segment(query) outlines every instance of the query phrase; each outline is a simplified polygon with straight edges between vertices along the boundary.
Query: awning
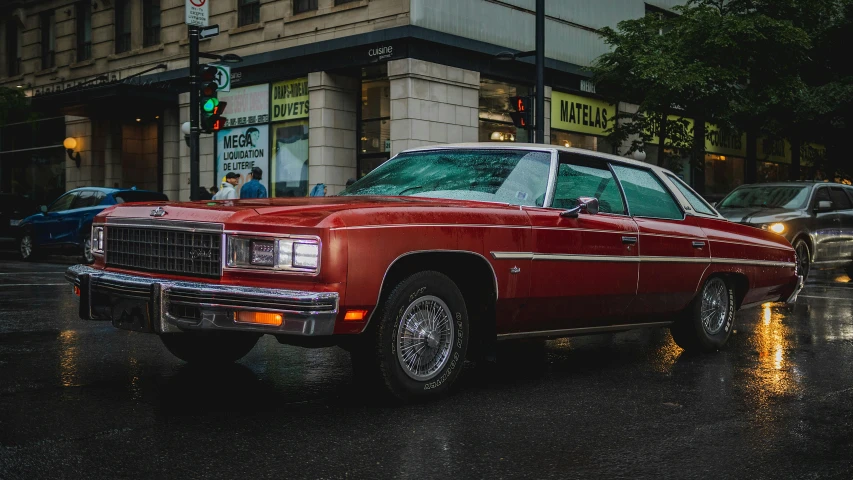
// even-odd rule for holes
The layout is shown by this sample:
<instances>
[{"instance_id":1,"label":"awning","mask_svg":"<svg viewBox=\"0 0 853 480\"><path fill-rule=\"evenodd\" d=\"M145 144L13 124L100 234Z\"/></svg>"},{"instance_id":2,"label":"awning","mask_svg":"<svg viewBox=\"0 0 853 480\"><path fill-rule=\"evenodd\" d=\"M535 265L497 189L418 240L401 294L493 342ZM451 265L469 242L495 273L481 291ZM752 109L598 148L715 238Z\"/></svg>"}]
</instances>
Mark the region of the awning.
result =
<instances>
[{"instance_id":1,"label":"awning","mask_svg":"<svg viewBox=\"0 0 853 480\"><path fill-rule=\"evenodd\" d=\"M34 110L51 115L69 115L93 118L116 119L128 119L158 115L166 108L178 106L178 92L167 84L142 85L138 84L117 82L87 87L76 87L61 91L38 95L31 97L31 105Z\"/></svg>"}]
</instances>

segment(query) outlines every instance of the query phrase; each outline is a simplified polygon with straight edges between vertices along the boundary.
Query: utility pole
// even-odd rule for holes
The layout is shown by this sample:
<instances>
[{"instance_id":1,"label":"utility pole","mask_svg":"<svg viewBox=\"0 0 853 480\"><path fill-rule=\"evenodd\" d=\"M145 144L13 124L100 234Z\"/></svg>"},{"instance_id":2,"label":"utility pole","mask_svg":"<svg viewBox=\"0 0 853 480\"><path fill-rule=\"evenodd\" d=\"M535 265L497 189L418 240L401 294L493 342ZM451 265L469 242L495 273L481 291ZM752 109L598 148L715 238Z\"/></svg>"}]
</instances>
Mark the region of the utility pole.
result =
<instances>
[{"instance_id":1,"label":"utility pole","mask_svg":"<svg viewBox=\"0 0 853 480\"><path fill-rule=\"evenodd\" d=\"M198 199L200 178L199 125L199 99L198 78L199 56L199 27L194 25L188 25L189 35L189 72L190 94L190 140L189 144L190 152L190 199L194 201Z\"/></svg>"},{"instance_id":2,"label":"utility pole","mask_svg":"<svg viewBox=\"0 0 853 480\"><path fill-rule=\"evenodd\" d=\"M545 138L544 133L545 129L544 110L545 106L544 95L545 97L544 78L545 46L545 0L536 0L536 15L535 24L536 30L535 47L536 55L535 59L536 67L536 94L535 119L534 123L536 136L535 143L545 143Z\"/></svg>"}]
</instances>

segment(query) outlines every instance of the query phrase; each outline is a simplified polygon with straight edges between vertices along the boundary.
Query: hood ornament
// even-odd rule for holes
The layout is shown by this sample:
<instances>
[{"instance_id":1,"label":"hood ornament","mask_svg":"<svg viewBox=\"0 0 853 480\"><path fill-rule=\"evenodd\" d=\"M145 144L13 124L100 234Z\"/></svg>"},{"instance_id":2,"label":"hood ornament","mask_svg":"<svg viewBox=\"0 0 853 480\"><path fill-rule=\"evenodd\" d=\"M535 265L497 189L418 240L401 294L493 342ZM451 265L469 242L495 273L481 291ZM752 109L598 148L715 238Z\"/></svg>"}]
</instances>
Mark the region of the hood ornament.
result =
<instances>
[{"instance_id":1,"label":"hood ornament","mask_svg":"<svg viewBox=\"0 0 853 480\"><path fill-rule=\"evenodd\" d=\"M150 216L155 217L162 217L166 215L167 214L166 210L162 207L157 207L156 209L152 210L151 209Z\"/></svg>"}]
</instances>

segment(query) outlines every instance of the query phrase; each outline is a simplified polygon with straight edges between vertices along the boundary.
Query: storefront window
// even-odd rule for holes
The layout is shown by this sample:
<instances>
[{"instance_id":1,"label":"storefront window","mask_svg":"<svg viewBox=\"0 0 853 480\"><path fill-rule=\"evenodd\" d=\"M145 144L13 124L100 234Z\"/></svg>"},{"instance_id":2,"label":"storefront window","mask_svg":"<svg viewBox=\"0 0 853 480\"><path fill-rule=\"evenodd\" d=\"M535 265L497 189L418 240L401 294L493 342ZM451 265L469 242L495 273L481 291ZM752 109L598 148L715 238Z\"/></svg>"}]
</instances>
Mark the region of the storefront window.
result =
<instances>
[{"instance_id":1,"label":"storefront window","mask_svg":"<svg viewBox=\"0 0 853 480\"><path fill-rule=\"evenodd\" d=\"M736 187L744 183L744 166L745 162L744 158L730 156L711 154L705 154L705 196L722 195L726 194Z\"/></svg>"},{"instance_id":2,"label":"storefront window","mask_svg":"<svg viewBox=\"0 0 853 480\"><path fill-rule=\"evenodd\" d=\"M785 164L757 161L757 174L758 182L770 182L787 181L789 177L790 166Z\"/></svg>"},{"instance_id":3,"label":"storefront window","mask_svg":"<svg viewBox=\"0 0 853 480\"><path fill-rule=\"evenodd\" d=\"M567 147L579 148L596 151L604 151L609 152L610 148L603 138L591 135L587 135L554 130L551 130L551 144Z\"/></svg>"},{"instance_id":4,"label":"storefront window","mask_svg":"<svg viewBox=\"0 0 853 480\"><path fill-rule=\"evenodd\" d=\"M528 130L515 127L509 114L510 110L509 99L514 96L530 95L529 87L506 83L488 79L482 79L479 92L479 126L478 137L480 142L529 142Z\"/></svg>"},{"instance_id":5,"label":"storefront window","mask_svg":"<svg viewBox=\"0 0 853 480\"><path fill-rule=\"evenodd\" d=\"M362 73L360 108L360 118L358 136L358 174L359 178L370 172L390 157L390 83L387 77L387 64L363 68Z\"/></svg>"},{"instance_id":6,"label":"storefront window","mask_svg":"<svg viewBox=\"0 0 853 480\"><path fill-rule=\"evenodd\" d=\"M308 155L309 151L308 136L309 129L307 120L297 120L273 125L273 158L271 174L273 197L303 197L308 195Z\"/></svg>"}]
</instances>

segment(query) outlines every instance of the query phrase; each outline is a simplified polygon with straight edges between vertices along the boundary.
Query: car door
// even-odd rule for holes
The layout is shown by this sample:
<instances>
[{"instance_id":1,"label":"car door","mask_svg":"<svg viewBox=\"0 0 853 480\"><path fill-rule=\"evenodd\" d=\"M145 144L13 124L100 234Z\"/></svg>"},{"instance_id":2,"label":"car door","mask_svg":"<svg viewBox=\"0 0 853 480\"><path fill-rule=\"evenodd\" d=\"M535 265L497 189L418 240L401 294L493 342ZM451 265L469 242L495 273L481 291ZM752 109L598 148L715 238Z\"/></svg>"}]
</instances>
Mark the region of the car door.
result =
<instances>
[{"instance_id":1,"label":"car door","mask_svg":"<svg viewBox=\"0 0 853 480\"><path fill-rule=\"evenodd\" d=\"M831 191L829 186L821 186L816 190L811 207L814 217L814 227L812 232L814 239L814 248L815 246L814 259L815 263L836 261L840 252L839 246L840 224L840 219L838 213L835 209L834 204L831 209L823 211L819 210L819 202L826 201L832 202Z\"/></svg>"},{"instance_id":2,"label":"car door","mask_svg":"<svg viewBox=\"0 0 853 480\"><path fill-rule=\"evenodd\" d=\"M594 328L619 322L635 294L637 285L637 226L627 214L622 195L614 176L604 160L590 156L560 152L553 198L548 208L526 208L531 219L533 254L530 295L530 317L535 326L534 330L566 330L580 328ZM596 197L599 201L599 214L580 213L575 219L561 216L563 212L576 206L579 197Z\"/></svg>"},{"instance_id":3,"label":"car door","mask_svg":"<svg viewBox=\"0 0 853 480\"><path fill-rule=\"evenodd\" d=\"M853 202L848 194L851 190L847 188L834 186L830 188L830 194L837 217L838 236L836 258L843 261L853 260Z\"/></svg>"},{"instance_id":4,"label":"car door","mask_svg":"<svg viewBox=\"0 0 853 480\"><path fill-rule=\"evenodd\" d=\"M67 229L67 236L65 240L68 243L80 244L89 234L87 226L91 224L93 217L105 208L100 205L104 201L105 195L103 192L96 190L83 190L73 204L72 209L66 212L64 222Z\"/></svg>"},{"instance_id":5,"label":"car door","mask_svg":"<svg viewBox=\"0 0 853 480\"><path fill-rule=\"evenodd\" d=\"M62 237L62 233L64 228L63 222L64 218L62 214L71 208L73 203L77 197L79 191L71 191L61 196L51 204L43 215L34 217L32 228L37 244L42 245L48 245L58 243Z\"/></svg>"},{"instance_id":6,"label":"car door","mask_svg":"<svg viewBox=\"0 0 853 480\"><path fill-rule=\"evenodd\" d=\"M659 176L651 169L614 163L613 169L626 197L630 214L639 227L639 264L638 287L636 298L629 308L634 320L639 322L646 321L651 316L679 311L687 306L695 294L704 271L710 263L710 250L707 238L696 217L685 214L676 198Z\"/></svg>"}]
</instances>

